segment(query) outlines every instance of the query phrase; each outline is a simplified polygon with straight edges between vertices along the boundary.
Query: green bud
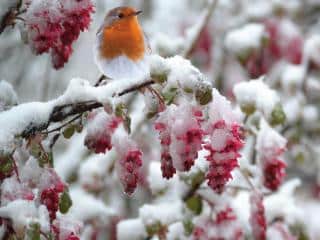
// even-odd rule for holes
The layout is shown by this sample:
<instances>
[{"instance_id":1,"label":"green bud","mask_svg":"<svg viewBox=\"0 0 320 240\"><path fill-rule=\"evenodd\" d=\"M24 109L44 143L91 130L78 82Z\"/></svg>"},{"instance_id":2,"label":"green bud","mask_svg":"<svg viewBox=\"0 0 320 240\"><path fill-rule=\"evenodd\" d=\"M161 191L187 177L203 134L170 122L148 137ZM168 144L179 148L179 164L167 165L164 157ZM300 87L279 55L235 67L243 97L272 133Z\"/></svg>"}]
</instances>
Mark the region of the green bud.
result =
<instances>
[{"instance_id":1,"label":"green bud","mask_svg":"<svg viewBox=\"0 0 320 240\"><path fill-rule=\"evenodd\" d=\"M284 112L281 104L277 104L274 108L271 114L270 124L273 126L279 125L280 124L284 124L286 120L286 116Z\"/></svg>"},{"instance_id":2,"label":"green bud","mask_svg":"<svg viewBox=\"0 0 320 240\"><path fill-rule=\"evenodd\" d=\"M240 107L242 112L249 116L249 115L253 114L256 110L256 108L254 104L248 103L246 104L242 104Z\"/></svg>"},{"instance_id":3,"label":"green bud","mask_svg":"<svg viewBox=\"0 0 320 240\"><path fill-rule=\"evenodd\" d=\"M211 102L213 98L212 93L212 87L209 85L202 85L196 90L195 95L195 97L197 101L200 105L206 105Z\"/></svg>"}]
</instances>

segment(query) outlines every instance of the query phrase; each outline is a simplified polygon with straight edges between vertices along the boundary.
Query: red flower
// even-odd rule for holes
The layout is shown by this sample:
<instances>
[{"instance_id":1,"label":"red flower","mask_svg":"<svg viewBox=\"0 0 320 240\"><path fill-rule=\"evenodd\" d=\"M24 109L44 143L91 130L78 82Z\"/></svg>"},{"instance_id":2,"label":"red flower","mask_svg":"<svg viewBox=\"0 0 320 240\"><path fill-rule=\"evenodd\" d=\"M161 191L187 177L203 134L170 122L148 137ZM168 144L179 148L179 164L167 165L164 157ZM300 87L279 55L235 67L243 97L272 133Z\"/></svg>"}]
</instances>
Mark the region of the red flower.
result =
<instances>
[{"instance_id":1,"label":"red flower","mask_svg":"<svg viewBox=\"0 0 320 240\"><path fill-rule=\"evenodd\" d=\"M113 116L107 114L107 113L103 112L99 112L98 114L93 117L89 123L88 127L88 131L87 134L85 138L85 143L84 143L87 147L89 149L95 152L96 153L104 153L108 150L111 150L112 146L112 145L111 141L112 135L122 121L120 118Z\"/></svg>"},{"instance_id":2,"label":"red flower","mask_svg":"<svg viewBox=\"0 0 320 240\"><path fill-rule=\"evenodd\" d=\"M204 135L204 131L201 129L200 120L202 117L202 111L194 108L190 103L184 103L178 106L174 105L169 106L165 111L161 113L155 125L155 128L159 133L160 142L162 147L161 161L163 177L170 178L175 174L176 170L183 171L189 171L193 165L198 156L198 151L202 149L202 144Z\"/></svg>"},{"instance_id":3,"label":"red flower","mask_svg":"<svg viewBox=\"0 0 320 240\"><path fill-rule=\"evenodd\" d=\"M235 124L232 125L230 129L223 120L214 124L211 136L216 139L205 145L205 149L209 151L209 154L206 158L210 165L206 177L208 184L212 189L218 193L222 193L225 185L232 177L231 173L234 168L238 166L237 158L240 157L239 151L243 145L242 141L240 137L239 125Z\"/></svg>"},{"instance_id":4,"label":"red flower","mask_svg":"<svg viewBox=\"0 0 320 240\"><path fill-rule=\"evenodd\" d=\"M276 191L281 184L283 180L283 179L286 175L285 170L287 165L282 160L278 159L273 159L269 161L268 161L265 163L263 171L264 175L264 186L271 190Z\"/></svg>"},{"instance_id":5,"label":"red flower","mask_svg":"<svg viewBox=\"0 0 320 240\"><path fill-rule=\"evenodd\" d=\"M265 211L263 203L263 195L257 192L253 192L250 198L251 209L250 222L252 228L252 232L255 240L265 240L266 238L266 228L267 228L265 216Z\"/></svg>"},{"instance_id":6,"label":"red flower","mask_svg":"<svg viewBox=\"0 0 320 240\"><path fill-rule=\"evenodd\" d=\"M137 186L139 178L139 172L140 168L142 165L142 152L139 150L130 150L123 159L120 160L121 168L122 168L120 178L121 181L123 186L124 186L124 190L127 194L131 195L133 193Z\"/></svg>"},{"instance_id":7,"label":"red flower","mask_svg":"<svg viewBox=\"0 0 320 240\"><path fill-rule=\"evenodd\" d=\"M32 2L27 5L26 24L31 47L36 54L42 54L51 51L53 67L58 69L64 66L64 64L68 61L72 51L72 43L77 40L81 31L83 31L88 28L91 20L90 15L94 12L93 5L90 0L81 1L77 0L70 0L68 4L63 1L51 1L42 5L37 2Z\"/></svg>"},{"instance_id":8,"label":"red flower","mask_svg":"<svg viewBox=\"0 0 320 240\"><path fill-rule=\"evenodd\" d=\"M50 188L42 190L40 202L46 206L48 210L50 218L51 222L52 221L56 218L56 212L58 211L59 207L59 192L53 187Z\"/></svg>"}]
</instances>

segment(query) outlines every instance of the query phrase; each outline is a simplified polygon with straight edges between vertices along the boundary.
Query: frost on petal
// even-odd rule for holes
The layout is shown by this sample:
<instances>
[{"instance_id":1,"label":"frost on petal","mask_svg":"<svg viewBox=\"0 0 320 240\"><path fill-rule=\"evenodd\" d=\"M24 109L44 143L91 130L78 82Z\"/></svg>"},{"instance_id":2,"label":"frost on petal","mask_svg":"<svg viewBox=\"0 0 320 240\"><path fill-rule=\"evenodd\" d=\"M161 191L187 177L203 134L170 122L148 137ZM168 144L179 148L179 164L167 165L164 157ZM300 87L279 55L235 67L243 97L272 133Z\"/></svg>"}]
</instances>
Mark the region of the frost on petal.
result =
<instances>
[{"instance_id":1,"label":"frost on petal","mask_svg":"<svg viewBox=\"0 0 320 240\"><path fill-rule=\"evenodd\" d=\"M251 210L250 219L249 219L251 226L253 235L255 240L266 240L266 235L267 225L265 215L265 211L263 203L263 197L261 193L254 191L250 197Z\"/></svg>"},{"instance_id":2,"label":"frost on petal","mask_svg":"<svg viewBox=\"0 0 320 240\"><path fill-rule=\"evenodd\" d=\"M278 189L282 182L285 176L286 163L280 158L286 147L287 140L267 124L267 121L261 120L260 129L257 139L256 148L262 169L263 173L263 182L264 186L274 191Z\"/></svg>"},{"instance_id":3,"label":"frost on petal","mask_svg":"<svg viewBox=\"0 0 320 240\"><path fill-rule=\"evenodd\" d=\"M69 217L61 216L59 218L54 221L52 225L53 231L57 237L57 239L68 240L81 240L79 239L81 238L77 237L80 233L81 229L82 229L83 225L82 223Z\"/></svg>"},{"instance_id":4,"label":"frost on petal","mask_svg":"<svg viewBox=\"0 0 320 240\"><path fill-rule=\"evenodd\" d=\"M156 121L155 128L159 133L160 141L162 148L161 163L162 163L161 167L165 178L170 178L175 174L175 169L181 171L189 171L194 164L194 162L198 156L198 152L202 147L202 139L204 135L204 132L201 127L200 122L200 117L197 115L198 111L191 103L184 102L179 105L169 105L164 112L162 112Z\"/></svg>"},{"instance_id":5,"label":"frost on petal","mask_svg":"<svg viewBox=\"0 0 320 240\"><path fill-rule=\"evenodd\" d=\"M89 118L89 121L87 130L87 134L85 138L85 144L88 148L96 153L104 153L112 148L112 143L111 141L112 135L121 122L121 119L115 116L107 114L106 112L102 111L100 112L99 112L91 118Z\"/></svg>"},{"instance_id":6,"label":"frost on petal","mask_svg":"<svg viewBox=\"0 0 320 240\"><path fill-rule=\"evenodd\" d=\"M2 206L6 205L10 202L19 199L32 201L35 197L32 191L33 190L29 188L27 184L19 182L14 175L13 177L7 178L5 179L1 185L1 204Z\"/></svg>"},{"instance_id":7,"label":"frost on petal","mask_svg":"<svg viewBox=\"0 0 320 240\"><path fill-rule=\"evenodd\" d=\"M209 169L206 176L209 186L218 193L222 193L225 185L232 177L231 173L234 168L238 166L238 162L237 160L240 156L239 152L243 145L242 141L242 137L240 133L240 125L236 122L237 117L232 110L230 103L215 90L213 92L213 101L209 106L209 120L207 128L208 136L208 141L205 145L205 149L209 151L209 155L205 156L209 164Z\"/></svg>"},{"instance_id":8,"label":"frost on petal","mask_svg":"<svg viewBox=\"0 0 320 240\"><path fill-rule=\"evenodd\" d=\"M130 195L134 192L138 184L138 182L141 178L142 156L142 152L130 138L127 134L123 133L119 133L114 136L112 140L116 151L118 155L118 159L116 163L118 175L126 193Z\"/></svg>"},{"instance_id":9,"label":"frost on petal","mask_svg":"<svg viewBox=\"0 0 320 240\"><path fill-rule=\"evenodd\" d=\"M80 1L74 0L63 1L59 0L55 1L47 0L33 0L26 6L28 6L25 19L28 35L28 39L32 49L35 54L41 54L47 52L51 52L53 66L57 69L61 68L68 60L72 52L72 44L79 36L80 32L88 28L91 20L91 15L93 12L93 3L89 0L84 0Z\"/></svg>"}]
</instances>

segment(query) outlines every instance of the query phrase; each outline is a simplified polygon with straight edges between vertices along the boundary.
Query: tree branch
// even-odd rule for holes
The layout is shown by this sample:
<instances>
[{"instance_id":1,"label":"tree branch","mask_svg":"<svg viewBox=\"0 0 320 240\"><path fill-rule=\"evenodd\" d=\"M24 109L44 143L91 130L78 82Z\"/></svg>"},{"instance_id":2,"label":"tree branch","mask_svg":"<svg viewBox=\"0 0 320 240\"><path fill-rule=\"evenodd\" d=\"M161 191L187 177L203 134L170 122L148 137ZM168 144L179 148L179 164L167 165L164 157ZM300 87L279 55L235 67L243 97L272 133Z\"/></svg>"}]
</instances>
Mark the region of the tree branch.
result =
<instances>
[{"instance_id":1,"label":"tree branch","mask_svg":"<svg viewBox=\"0 0 320 240\"><path fill-rule=\"evenodd\" d=\"M2 19L0 19L0 35L4 31L7 26L14 25L14 21L19 13L19 10L22 4L22 0L19 0L15 6L9 8L7 12L3 15Z\"/></svg>"},{"instance_id":2,"label":"tree branch","mask_svg":"<svg viewBox=\"0 0 320 240\"><path fill-rule=\"evenodd\" d=\"M44 123L40 125L35 125L31 123L24 129L21 135L24 138L28 138L37 133L46 130L52 122L53 123L60 122L66 119L75 115L81 116L84 113L104 106L102 103L97 101L82 101L84 102L79 102L67 104L59 105L55 106L52 111L49 118L47 123ZM134 85L123 90L118 93L114 93L111 97L120 97L130 93L134 92L143 88L151 85L156 82L153 80L147 80L147 81Z\"/></svg>"}]
</instances>

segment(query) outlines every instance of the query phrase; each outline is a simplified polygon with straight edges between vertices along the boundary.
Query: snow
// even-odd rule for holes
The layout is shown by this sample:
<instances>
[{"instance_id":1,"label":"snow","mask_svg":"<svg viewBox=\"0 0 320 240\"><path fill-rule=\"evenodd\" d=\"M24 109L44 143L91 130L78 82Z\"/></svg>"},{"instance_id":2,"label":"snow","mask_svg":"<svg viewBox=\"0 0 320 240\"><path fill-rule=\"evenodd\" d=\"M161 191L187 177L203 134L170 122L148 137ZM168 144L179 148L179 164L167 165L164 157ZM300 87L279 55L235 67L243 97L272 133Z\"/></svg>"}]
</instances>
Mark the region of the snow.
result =
<instances>
[{"instance_id":1,"label":"snow","mask_svg":"<svg viewBox=\"0 0 320 240\"><path fill-rule=\"evenodd\" d=\"M248 82L243 82L236 84L233 90L235 96L237 101L240 105L247 106L254 106L268 117L270 116L275 106L280 102L280 98L275 90L273 90L267 85L263 82L263 78L261 78L256 80L252 80Z\"/></svg>"},{"instance_id":2,"label":"snow","mask_svg":"<svg viewBox=\"0 0 320 240\"><path fill-rule=\"evenodd\" d=\"M79 180L82 185L86 187L90 187L90 189L99 189L103 187L104 185L104 179L113 161L112 157L114 157L114 151L110 151L105 154L98 154L88 157L81 165L78 172Z\"/></svg>"},{"instance_id":3,"label":"snow","mask_svg":"<svg viewBox=\"0 0 320 240\"><path fill-rule=\"evenodd\" d=\"M2 109L3 108L18 104L18 98L11 84L5 81L6 80L1 80L0 83L0 112Z\"/></svg>"},{"instance_id":4,"label":"snow","mask_svg":"<svg viewBox=\"0 0 320 240\"><path fill-rule=\"evenodd\" d=\"M239 117L233 110L231 106L231 103L215 89L212 89L212 93L213 99L209 106L209 122L210 124L214 124L218 121L223 120L225 121L227 125L232 124L236 122L238 122Z\"/></svg>"},{"instance_id":5,"label":"snow","mask_svg":"<svg viewBox=\"0 0 320 240\"><path fill-rule=\"evenodd\" d=\"M155 204L146 204L142 206L139 210L139 216L142 220L142 221L146 226L150 226L157 223L160 223L164 225L170 224L183 218L182 212L183 208L183 203L179 200L175 200L177 201L166 202Z\"/></svg>"},{"instance_id":6,"label":"snow","mask_svg":"<svg viewBox=\"0 0 320 240\"><path fill-rule=\"evenodd\" d=\"M283 109L285 113L286 117L286 122L290 124L294 123L299 120L301 116L302 102L302 96L294 96L296 97L291 97L287 98L285 102L283 104Z\"/></svg>"},{"instance_id":7,"label":"snow","mask_svg":"<svg viewBox=\"0 0 320 240\"><path fill-rule=\"evenodd\" d=\"M70 189L70 194L71 198L75 200L67 215L73 218L83 222L95 219L99 219L102 222L107 223L110 217L111 216L115 214L113 209L111 209L105 205L103 201L91 195L80 188L74 188Z\"/></svg>"},{"instance_id":8,"label":"snow","mask_svg":"<svg viewBox=\"0 0 320 240\"><path fill-rule=\"evenodd\" d=\"M305 62L310 61L310 60L318 64L320 64L320 34L314 34L307 39L305 44L304 47L304 57Z\"/></svg>"},{"instance_id":9,"label":"snow","mask_svg":"<svg viewBox=\"0 0 320 240\"><path fill-rule=\"evenodd\" d=\"M136 240L145 239L147 236L147 234L145 230L145 227L142 221L138 218L139 219L130 219L121 221L117 226L117 239L120 240Z\"/></svg>"},{"instance_id":10,"label":"snow","mask_svg":"<svg viewBox=\"0 0 320 240\"><path fill-rule=\"evenodd\" d=\"M162 177L161 166L160 162L151 162L149 166L148 183L152 193L155 194L160 193L164 191L168 188L169 182L169 181Z\"/></svg>"},{"instance_id":11,"label":"snow","mask_svg":"<svg viewBox=\"0 0 320 240\"><path fill-rule=\"evenodd\" d=\"M16 200L9 203L5 206L0 208L0 217L4 218L8 218L12 220L14 231L20 236L23 234L26 227L30 223L36 220L38 216L38 211L35 205L35 202L31 201L22 200L18 199L20 200Z\"/></svg>"},{"instance_id":12,"label":"snow","mask_svg":"<svg viewBox=\"0 0 320 240\"><path fill-rule=\"evenodd\" d=\"M253 49L259 49L262 45L263 39L265 36L265 30L263 25L262 24L258 24L252 23L253 24L248 24L238 29L233 30L229 32L228 33L225 40L225 46L226 46L228 50L237 55L241 55L243 53Z\"/></svg>"},{"instance_id":13,"label":"snow","mask_svg":"<svg viewBox=\"0 0 320 240\"><path fill-rule=\"evenodd\" d=\"M277 153L273 152L278 149L283 150L286 146L287 140L275 130L274 129L270 127L266 121L262 119L260 123L260 130L257 137L256 148L259 154L264 154L262 155L270 156L267 154L271 154L272 157L274 153L275 154Z\"/></svg>"},{"instance_id":14,"label":"snow","mask_svg":"<svg viewBox=\"0 0 320 240\"><path fill-rule=\"evenodd\" d=\"M0 151L9 152L14 148L14 137L18 135L30 125L30 123L37 126L47 123L54 107L57 106L87 101L96 101L104 104L107 103L115 103L117 93L119 93L123 90L142 83L147 79L137 78L124 79L120 81L113 81L106 85L98 87L94 87L86 80L79 78L75 78L70 81L69 85L63 95L49 102L33 102L22 104L7 111L0 113L0 124L2 127L0 130ZM203 76L197 68L193 67L190 61L184 59L178 56L166 59L162 58L159 56L155 56L150 59L151 69L151 74L156 73L169 74L167 87L178 87L195 89L193 88L200 83L204 83Z\"/></svg>"},{"instance_id":15,"label":"snow","mask_svg":"<svg viewBox=\"0 0 320 240\"><path fill-rule=\"evenodd\" d=\"M288 66L284 67L281 78L282 86L287 93L293 92L291 91L294 89L299 89L302 85L305 73L305 69L303 66L299 65L286 65Z\"/></svg>"},{"instance_id":16,"label":"snow","mask_svg":"<svg viewBox=\"0 0 320 240\"><path fill-rule=\"evenodd\" d=\"M182 222L179 222L172 224L168 227L167 240L170 240L183 239L182 236L184 236L185 232L185 230L184 226Z\"/></svg>"},{"instance_id":17,"label":"snow","mask_svg":"<svg viewBox=\"0 0 320 240\"><path fill-rule=\"evenodd\" d=\"M299 179L292 179L282 185L278 192L272 195L265 197L264 201L266 218L270 222L275 219L279 217L283 218L285 222L289 224L293 224L301 220L302 220L303 212L301 208L299 208L293 195L297 187L300 186L301 182Z\"/></svg>"},{"instance_id":18,"label":"snow","mask_svg":"<svg viewBox=\"0 0 320 240\"><path fill-rule=\"evenodd\" d=\"M160 73L168 73L167 79L167 83L164 91L174 88L191 89L196 89L196 87L199 83L204 82L204 77L198 69L192 65L190 61L180 56L176 56L164 59L159 56L155 55L156 56L152 56L151 67L151 72L156 75L160 75Z\"/></svg>"}]
</instances>

